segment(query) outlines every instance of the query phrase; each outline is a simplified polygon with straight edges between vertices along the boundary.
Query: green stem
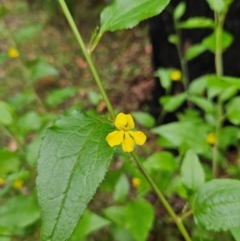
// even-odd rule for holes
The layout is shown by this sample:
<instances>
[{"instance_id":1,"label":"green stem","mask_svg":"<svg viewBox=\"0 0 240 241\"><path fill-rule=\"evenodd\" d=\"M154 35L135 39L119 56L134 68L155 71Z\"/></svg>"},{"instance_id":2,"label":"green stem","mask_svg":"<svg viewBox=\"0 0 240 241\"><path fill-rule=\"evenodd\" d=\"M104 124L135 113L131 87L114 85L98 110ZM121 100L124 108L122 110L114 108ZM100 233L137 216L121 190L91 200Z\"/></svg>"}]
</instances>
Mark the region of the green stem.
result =
<instances>
[{"instance_id":1,"label":"green stem","mask_svg":"<svg viewBox=\"0 0 240 241\"><path fill-rule=\"evenodd\" d=\"M183 223L182 224L182 219L176 215L176 214L162 193L158 188L154 181L146 171L144 167L139 159L136 154L132 152L131 155L133 157L137 164L139 168L149 183L150 184L157 195L159 199L169 214L173 219L182 235L186 241L191 241L191 239Z\"/></svg>"},{"instance_id":2,"label":"green stem","mask_svg":"<svg viewBox=\"0 0 240 241\"><path fill-rule=\"evenodd\" d=\"M113 110L113 108L106 93L101 80L99 76L97 71L90 54L87 50L82 38L79 32L71 14L69 11L67 6L64 0L58 0L60 4L64 14L67 20L80 47L86 60L94 78L97 85L106 104L108 110L113 120L114 118L115 120L115 114Z\"/></svg>"},{"instance_id":3,"label":"green stem","mask_svg":"<svg viewBox=\"0 0 240 241\"><path fill-rule=\"evenodd\" d=\"M224 20L224 14L221 14L216 12L214 13L216 26L215 31L216 40L215 59L215 64L216 74L219 78L223 75L223 71L222 52L222 32ZM216 135L216 142L214 146L213 147L213 153L212 172L213 178L216 178L218 174L218 157L219 141L223 120L223 109L222 102L220 96L218 96L217 105L217 114Z\"/></svg>"}]
</instances>

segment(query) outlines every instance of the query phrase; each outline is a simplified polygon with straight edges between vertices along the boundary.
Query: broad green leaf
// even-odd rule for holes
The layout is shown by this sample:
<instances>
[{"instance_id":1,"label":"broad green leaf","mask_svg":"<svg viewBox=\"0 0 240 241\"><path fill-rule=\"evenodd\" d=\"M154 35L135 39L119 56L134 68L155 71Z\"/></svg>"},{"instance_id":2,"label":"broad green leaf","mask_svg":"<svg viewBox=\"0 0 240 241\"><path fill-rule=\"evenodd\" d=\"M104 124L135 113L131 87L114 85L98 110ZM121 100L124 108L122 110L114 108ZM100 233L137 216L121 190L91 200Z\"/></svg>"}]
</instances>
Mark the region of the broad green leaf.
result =
<instances>
[{"instance_id":1,"label":"broad green leaf","mask_svg":"<svg viewBox=\"0 0 240 241\"><path fill-rule=\"evenodd\" d=\"M213 11L219 12L223 10L224 6L224 0L207 0L208 3L210 7Z\"/></svg>"},{"instance_id":2,"label":"broad green leaf","mask_svg":"<svg viewBox=\"0 0 240 241\"><path fill-rule=\"evenodd\" d=\"M173 17L174 15L174 18L178 20L179 19L182 17L186 10L186 3L184 2L180 2L176 7L174 10Z\"/></svg>"},{"instance_id":3,"label":"broad green leaf","mask_svg":"<svg viewBox=\"0 0 240 241\"><path fill-rule=\"evenodd\" d=\"M42 29L42 25L38 24L30 24L32 25L24 26L16 31L14 35L15 40L18 42L20 42L25 41L37 36L38 35L39 35Z\"/></svg>"},{"instance_id":4,"label":"broad green leaf","mask_svg":"<svg viewBox=\"0 0 240 241\"><path fill-rule=\"evenodd\" d=\"M87 96L89 100L93 105L97 106L102 98L102 96L98 93L92 90L88 92L87 95Z\"/></svg>"},{"instance_id":5,"label":"broad green leaf","mask_svg":"<svg viewBox=\"0 0 240 241\"><path fill-rule=\"evenodd\" d=\"M0 124L7 125L8 125L12 124L13 120L12 113L12 109L6 102L0 101Z\"/></svg>"},{"instance_id":6,"label":"broad green leaf","mask_svg":"<svg viewBox=\"0 0 240 241\"><path fill-rule=\"evenodd\" d=\"M155 73L155 76L158 77L160 82L164 89L165 88L167 90L169 90L172 84L171 77L170 79L170 74L169 70L163 68L159 68Z\"/></svg>"},{"instance_id":7,"label":"broad green leaf","mask_svg":"<svg viewBox=\"0 0 240 241\"><path fill-rule=\"evenodd\" d=\"M118 181L115 186L115 191L114 189L113 197L114 201L116 201L120 202L125 200L130 190L130 187L128 179L126 175L124 174L122 174L118 180Z\"/></svg>"},{"instance_id":8,"label":"broad green leaf","mask_svg":"<svg viewBox=\"0 0 240 241\"><path fill-rule=\"evenodd\" d=\"M205 51L206 51L206 47L200 44L196 44L191 46L187 49L187 50L185 54L187 60L191 60L193 59Z\"/></svg>"},{"instance_id":9,"label":"broad green leaf","mask_svg":"<svg viewBox=\"0 0 240 241\"><path fill-rule=\"evenodd\" d=\"M129 28L136 26L139 22L143 20L154 16L158 14L166 7L170 0L151 0L153 1L145 0L134 0L130 1L124 0L114 0L112 4L103 10L101 14L101 22L100 35L102 36L104 32L109 31L114 31Z\"/></svg>"},{"instance_id":10,"label":"broad green leaf","mask_svg":"<svg viewBox=\"0 0 240 241\"><path fill-rule=\"evenodd\" d=\"M75 110L59 118L52 127L47 130L40 149L40 155L37 168L38 173L37 182L37 186L39 201L42 213L43 222L42 227L42 241L62 241L69 240L87 205L95 193L97 188L103 179L110 163L114 150L107 143L105 139L108 133L110 133L113 129L112 125L100 121L87 116L84 112Z\"/></svg>"},{"instance_id":11,"label":"broad green leaf","mask_svg":"<svg viewBox=\"0 0 240 241\"><path fill-rule=\"evenodd\" d=\"M170 36L169 34L168 40L169 42L176 45L179 41L179 37L175 34L171 34Z\"/></svg>"},{"instance_id":12,"label":"broad green leaf","mask_svg":"<svg viewBox=\"0 0 240 241\"><path fill-rule=\"evenodd\" d=\"M185 28L189 29L194 28L214 28L215 24L213 20L209 18L201 17L192 17L188 19L187 20L182 22L177 25L178 28Z\"/></svg>"},{"instance_id":13,"label":"broad green leaf","mask_svg":"<svg viewBox=\"0 0 240 241\"><path fill-rule=\"evenodd\" d=\"M240 123L240 97L236 97L232 99L226 106L227 113L227 117L229 121L236 125L239 125Z\"/></svg>"},{"instance_id":14,"label":"broad green leaf","mask_svg":"<svg viewBox=\"0 0 240 241\"><path fill-rule=\"evenodd\" d=\"M240 241L240 225L239 227L231 228L230 231L235 240L236 241Z\"/></svg>"},{"instance_id":15,"label":"broad green leaf","mask_svg":"<svg viewBox=\"0 0 240 241\"><path fill-rule=\"evenodd\" d=\"M134 118L136 121L136 122L145 127L151 128L152 127L155 125L155 120L149 113L143 112L131 112L131 114Z\"/></svg>"},{"instance_id":16,"label":"broad green leaf","mask_svg":"<svg viewBox=\"0 0 240 241\"><path fill-rule=\"evenodd\" d=\"M200 108L206 112L213 112L215 109L213 104L212 101L207 99L203 97L195 96L189 96L189 100L195 104Z\"/></svg>"},{"instance_id":17,"label":"broad green leaf","mask_svg":"<svg viewBox=\"0 0 240 241\"><path fill-rule=\"evenodd\" d=\"M168 112L172 112L174 111L181 106L186 99L187 95L186 93L180 93L182 94L178 94L174 96L165 96L160 98L160 102L163 106L164 110L166 110Z\"/></svg>"},{"instance_id":18,"label":"broad green leaf","mask_svg":"<svg viewBox=\"0 0 240 241\"><path fill-rule=\"evenodd\" d=\"M178 165L174 157L171 153L163 151L160 152L157 152L148 157L146 161L144 162L144 166L147 170L150 173L155 170L156 171L164 170L165 171L175 171Z\"/></svg>"},{"instance_id":19,"label":"broad green leaf","mask_svg":"<svg viewBox=\"0 0 240 241\"><path fill-rule=\"evenodd\" d=\"M205 175L203 169L201 165L198 157L194 151L190 150L188 150L184 157L183 162L181 166L181 178L182 182L187 188L192 190L194 191L205 182Z\"/></svg>"},{"instance_id":20,"label":"broad green leaf","mask_svg":"<svg viewBox=\"0 0 240 241\"><path fill-rule=\"evenodd\" d=\"M205 76L201 76L197 78L192 81L189 86L189 93L194 94L196 94L203 95L206 88L207 82L207 77Z\"/></svg>"},{"instance_id":21,"label":"broad green leaf","mask_svg":"<svg viewBox=\"0 0 240 241\"><path fill-rule=\"evenodd\" d=\"M215 33L212 33L212 34L204 38L202 42L202 45L209 50L214 53L215 53L216 49L216 40ZM229 33L225 31L223 31L222 34L221 42L221 46L220 47L222 51L223 51L229 47L233 41L233 36Z\"/></svg>"},{"instance_id":22,"label":"broad green leaf","mask_svg":"<svg viewBox=\"0 0 240 241\"><path fill-rule=\"evenodd\" d=\"M14 153L6 149L0 149L0 177L1 177L7 174L17 171L20 165L20 162L17 157L17 153Z\"/></svg>"},{"instance_id":23,"label":"broad green leaf","mask_svg":"<svg viewBox=\"0 0 240 241\"><path fill-rule=\"evenodd\" d=\"M89 234L102 228L110 224L110 222L109 221L94 213L88 210L86 210L86 211L83 216L83 217L79 222L72 236L71 241L77 241L81 238L85 237Z\"/></svg>"},{"instance_id":24,"label":"broad green leaf","mask_svg":"<svg viewBox=\"0 0 240 241\"><path fill-rule=\"evenodd\" d=\"M31 80L34 81L35 81L42 78L53 76L58 76L59 74L58 70L52 65L46 62L40 61L38 61L34 63L32 67L31 65L30 71L31 69Z\"/></svg>"},{"instance_id":25,"label":"broad green leaf","mask_svg":"<svg viewBox=\"0 0 240 241\"><path fill-rule=\"evenodd\" d=\"M65 88L52 91L48 97L47 96L46 102L49 106L53 107L58 105L62 103L66 100L72 97L76 94L79 89L75 87L67 87L69 88Z\"/></svg>"},{"instance_id":26,"label":"broad green leaf","mask_svg":"<svg viewBox=\"0 0 240 241\"><path fill-rule=\"evenodd\" d=\"M111 207L104 210L105 215L110 219L114 221L118 225L124 228L130 232L135 239L137 241L145 241L152 226L154 218L154 213L153 208L147 201L143 200L134 200L136 201L129 202L123 207Z\"/></svg>"},{"instance_id":27,"label":"broad green leaf","mask_svg":"<svg viewBox=\"0 0 240 241\"><path fill-rule=\"evenodd\" d=\"M7 200L0 208L0 226L7 227L11 228L14 232L14 229L19 228L25 228L30 225L34 223L40 218L40 214L37 203L33 196L17 196Z\"/></svg>"},{"instance_id":28,"label":"broad green leaf","mask_svg":"<svg viewBox=\"0 0 240 241\"><path fill-rule=\"evenodd\" d=\"M202 185L197 192L195 198L194 203L192 208L195 220L197 224L209 230L216 230L214 231L227 230L236 227L240 226L240 191L240 180L222 179L216 179Z\"/></svg>"},{"instance_id":29,"label":"broad green leaf","mask_svg":"<svg viewBox=\"0 0 240 241\"><path fill-rule=\"evenodd\" d=\"M219 145L221 148L225 148L231 145L233 145L237 143L237 142L240 138L240 131L239 127L233 126L226 126L222 128L220 134Z\"/></svg>"}]
</instances>

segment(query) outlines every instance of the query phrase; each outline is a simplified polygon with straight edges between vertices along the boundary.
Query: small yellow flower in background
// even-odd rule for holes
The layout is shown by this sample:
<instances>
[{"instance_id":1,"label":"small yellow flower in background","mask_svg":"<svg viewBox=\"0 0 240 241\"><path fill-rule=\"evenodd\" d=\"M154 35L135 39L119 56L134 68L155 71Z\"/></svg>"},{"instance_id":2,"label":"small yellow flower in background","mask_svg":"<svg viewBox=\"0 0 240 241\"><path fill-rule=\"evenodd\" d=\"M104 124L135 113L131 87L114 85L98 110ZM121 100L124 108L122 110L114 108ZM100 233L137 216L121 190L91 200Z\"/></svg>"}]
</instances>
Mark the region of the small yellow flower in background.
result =
<instances>
[{"instance_id":1,"label":"small yellow flower in background","mask_svg":"<svg viewBox=\"0 0 240 241\"><path fill-rule=\"evenodd\" d=\"M23 180L18 180L14 181L12 185L14 189L20 189L23 185L24 184Z\"/></svg>"},{"instance_id":2,"label":"small yellow flower in background","mask_svg":"<svg viewBox=\"0 0 240 241\"><path fill-rule=\"evenodd\" d=\"M13 48L9 48L8 50L8 54L9 58L17 58L19 55L19 51L15 48L11 47Z\"/></svg>"},{"instance_id":3,"label":"small yellow flower in background","mask_svg":"<svg viewBox=\"0 0 240 241\"><path fill-rule=\"evenodd\" d=\"M138 187L139 187L141 183L141 179L139 178L134 177L133 179L132 177L132 183L133 187L137 188Z\"/></svg>"},{"instance_id":4,"label":"small yellow flower in background","mask_svg":"<svg viewBox=\"0 0 240 241\"><path fill-rule=\"evenodd\" d=\"M216 138L215 134L211 132L211 133L208 134L207 139L207 143L212 144L210 145L214 145L216 142Z\"/></svg>"},{"instance_id":5,"label":"small yellow flower in background","mask_svg":"<svg viewBox=\"0 0 240 241\"><path fill-rule=\"evenodd\" d=\"M170 76L171 80L174 81L180 81L181 79L181 75L182 77L181 72L182 71L176 70L172 72Z\"/></svg>"},{"instance_id":6,"label":"small yellow flower in background","mask_svg":"<svg viewBox=\"0 0 240 241\"><path fill-rule=\"evenodd\" d=\"M124 152L132 152L134 149L135 142L138 145L142 145L144 144L146 140L146 136L143 132L139 131L131 131L135 126L134 121L131 115L129 114L119 113L116 118L114 123L116 128L118 129L108 134L106 138L106 140L111 147L113 147L122 144L122 148Z\"/></svg>"},{"instance_id":7,"label":"small yellow flower in background","mask_svg":"<svg viewBox=\"0 0 240 241\"><path fill-rule=\"evenodd\" d=\"M4 185L5 184L5 180L2 178L0 178L0 187Z\"/></svg>"}]
</instances>

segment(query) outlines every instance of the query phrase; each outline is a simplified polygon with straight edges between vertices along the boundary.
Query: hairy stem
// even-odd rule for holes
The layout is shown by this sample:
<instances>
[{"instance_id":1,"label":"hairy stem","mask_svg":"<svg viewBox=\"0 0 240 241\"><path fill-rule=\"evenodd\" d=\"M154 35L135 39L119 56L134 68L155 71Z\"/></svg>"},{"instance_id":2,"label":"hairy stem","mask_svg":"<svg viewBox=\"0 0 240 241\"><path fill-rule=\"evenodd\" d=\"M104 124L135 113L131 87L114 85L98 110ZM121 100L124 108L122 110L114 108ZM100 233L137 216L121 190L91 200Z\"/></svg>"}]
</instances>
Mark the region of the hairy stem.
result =
<instances>
[{"instance_id":1,"label":"hairy stem","mask_svg":"<svg viewBox=\"0 0 240 241\"><path fill-rule=\"evenodd\" d=\"M66 4L64 0L58 0L60 4L64 14L67 20L80 47L87 62L95 81L104 100L106 104L108 110L113 120L115 117L115 116L112 105L111 104L105 90L103 86L102 81L99 76L97 71L90 54L87 50L80 33L78 30L76 25L72 17L71 13L70 13Z\"/></svg>"},{"instance_id":2,"label":"hairy stem","mask_svg":"<svg viewBox=\"0 0 240 241\"><path fill-rule=\"evenodd\" d=\"M169 214L173 219L182 235L184 237L185 241L191 241L191 239L183 223L182 224L182 219L176 215L176 214L162 193L159 189L154 181L146 171L144 167L139 159L136 154L132 152L131 155L133 157L137 164L139 168L157 195L159 199Z\"/></svg>"}]
</instances>

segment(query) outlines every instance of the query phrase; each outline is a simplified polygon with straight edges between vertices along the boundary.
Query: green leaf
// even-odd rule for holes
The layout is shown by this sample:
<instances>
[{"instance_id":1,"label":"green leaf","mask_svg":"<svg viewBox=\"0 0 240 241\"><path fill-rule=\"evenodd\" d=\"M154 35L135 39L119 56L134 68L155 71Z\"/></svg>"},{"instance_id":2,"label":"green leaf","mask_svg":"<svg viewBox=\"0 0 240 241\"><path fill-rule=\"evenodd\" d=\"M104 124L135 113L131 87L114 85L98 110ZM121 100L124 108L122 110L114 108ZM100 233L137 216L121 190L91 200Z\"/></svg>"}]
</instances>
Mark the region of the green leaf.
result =
<instances>
[{"instance_id":1,"label":"green leaf","mask_svg":"<svg viewBox=\"0 0 240 241\"><path fill-rule=\"evenodd\" d=\"M227 117L229 121L236 125L239 125L240 123L240 110L239 105L240 107L240 97L236 97L232 99L226 106L227 113Z\"/></svg>"},{"instance_id":2,"label":"green leaf","mask_svg":"<svg viewBox=\"0 0 240 241\"><path fill-rule=\"evenodd\" d=\"M184 2L180 2L176 7L173 14L174 18L178 20L179 19L182 17L186 10L186 3Z\"/></svg>"},{"instance_id":3,"label":"green leaf","mask_svg":"<svg viewBox=\"0 0 240 241\"><path fill-rule=\"evenodd\" d=\"M83 216L83 217L79 222L72 236L71 241L77 241L81 238L83 238L87 236L87 235L104 227L110 224L110 222L109 221L94 213L88 210L86 210L86 211Z\"/></svg>"},{"instance_id":4,"label":"green leaf","mask_svg":"<svg viewBox=\"0 0 240 241\"><path fill-rule=\"evenodd\" d=\"M12 109L6 102L0 101L0 124L7 125L8 125L12 124L13 120L12 113Z\"/></svg>"},{"instance_id":5,"label":"green leaf","mask_svg":"<svg viewBox=\"0 0 240 241\"><path fill-rule=\"evenodd\" d=\"M148 157L146 161L144 162L144 166L150 174L153 171L158 171L162 170L167 171L175 171L178 165L174 157L171 153L163 151L160 152L157 152Z\"/></svg>"},{"instance_id":6,"label":"green leaf","mask_svg":"<svg viewBox=\"0 0 240 241\"><path fill-rule=\"evenodd\" d=\"M204 92L206 88L207 82L207 77L205 76L201 76L197 78L192 81L189 86L189 93L193 94L197 94L202 95Z\"/></svg>"},{"instance_id":7,"label":"green leaf","mask_svg":"<svg viewBox=\"0 0 240 241\"><path fill-rule=\"evenodd\" d=\"M166 7L170 0L151 0L153 1L145 0L134 0L130 1L124 0L115 0L112 4L103 10L101 14L101 22L100 35L107 31L114 31L129 28L136 26L139 22L143 20L154 16L158 14Z\"/></svg>"},{"instance_id":8,"label":"green leaf","mask_svg":"<svg viewBox=\"0 0 240 241\"><path fill-rule=\"evenodd\" d=\"M150 128L154 126L155 124L155 120L149 113L143 112L131 112L132 117L133 116L136 121L136 122L145 127Z\"/></svg>"},{"instance_id":9,"label":"green leaf","mask_svg":"<svg viewBox=\"0 0 240 241\"><path fill-rule=\"evenodd\" d=\"M42 78L53 76L58 76L59 74L58 70L53 66L50 64L46 62L41 61L37 61L37 62L32 65L34 66L31 66L31 80L34 81L35 81Z\"/></svg>"},{"instance_id":10,"label":"green leaf","mask_svg":"<svg viewBox=\"0 0 240 241\"><path fill-rule=\"evenodd\" d=\"M178 94L174 96L165 96L160 98L160 102L163 106L164 110L166 110L168 112L172 112L174 111L181 106L186 99L187 95L186 93L180 93L182 94Z\"/></svg>"},{"instance_id":11,"label":"green leaf","mask_svg":"<svg viewBox=\"0 0 240 241\"><path fill-rule=\"evenodd\" d=\"M201 226L209 230L216 230L214 231L227 230L236 227L240 226L240 191L240 180L220 179L216 179L202 185L197 192L195 198L193 208L193 212L196 223Z\"/></svg>"},{"instance_id":12,"label":"green leaf","mask_svg":"<svg viewBox=\"0 0 240 241\"><path fill-rule=\"evenodd\" d=\"M237 227L230 229L230 231L235 240L236 241L240 241L240 226L238 227Z\"/></svg>"},{"instance_id":13,"label":"green leaf","mask_svg":"<svg viewBox=\"0 0 240 241\"><path fill-rule=\"evenodd\" d=\"M187 49L185 56L186 54L186 58L187 60L191 60L193 59L205 51L206 51L206 47L200 44L196 44L191 46Z\"/></svg>"},{"instance_id":14,"label":"green leaf","mask_svg":"<svg viewBox=\"0 0 240 241\"><path fill-rule=\"evenodd\" d=\"M95 193L97 188L103 179L110 163L114 150L108 144L105 139L108 133L110 133L113 129L112 125L100 121L89 117L82 111L75 110L70 113L66 114L56 121L55 125L48 129L43 140L40 151L40 156L38 160L38 168L37 186L39 201L43 217L42 232L42 241L62 241L69 240L87 205Z\"/></svg>"},{"instance_id":15,"label":"green leaf","mask_svg":"<svg viewBox=\"0 0 240 241\"><path fill-rule=\"evenodd\" d=\"M58 105L62 103L66 100L72 97L76 94L79 89L75 87L67 87L69 88L65 88L52 91L48 97L47 96L46 102L49 106L53 107Z\"/></svg>"},{"instance_id":16,"label":"green leaf","mask_svg":"<svg viewBox=\"0 0 240 241\"><path fill-rule=\"evenodd\" d=\"M87 94L87 96L89 100L93 105L97 106L102 98L102 97L99 93L92 90L90 90Z\"/></svg>"},{"instance_id":17,"label":"green leaf","mask_svg":"<svg viewBox=\"0 0 240 241\"><path fill-rule=\"evenodd\" d=\"M213 20L209 18L201 17L193 17L191 18L190 18L185 21L184 21L177 25L178 28L185 28L189 29L194 28L214 28L215 26L215 24Z\"/></svg>"},{"instance_id":18,"label":"green leaf","mask_svg":"<svg viewBox=\"0 0 240 241\"><path fill-rule=\"evenodd\" d=\"M4 149L0 149L0 158L1 156L0 163L0 177L13 172L17 171L20 165L20 162L17 157L17 154L9 151L10 150Z\"/></svg>"},{"instance_id":19,"label":"green leaf","mask_svg":"<svg viewBox=\"0 0 240 241\"><path fill-rule=\"evenodd\" d=\"M208 3L210 7L213 11L219 12L223 10L224 8L224 0L207 0Z\"/></svg>"},{"instance_id":20,"label":"green leaf","mask_svg":"<svg viewBox=\"0 0 240 241\"><path fill-rule=\"evenodd\" d=\"M14 229L19 228L24 228L34 223L40 218L40 214L39 212L37 203L33 196L17 196L7 200L7 202L3 204L0 208L0 226L7 227L11 228L14 232Z\"/></svg>"},{"instance_id":21,"label":"green leaf","mask_svg":"<svg viewBox=\"0 0 240 241\"><path fill-rule=\"evenodd\" d=\"M183 162L181 166L181 178L182 182L187 188L192 190L194 191L205 182L205 175L203 169L201 165L198 157L194 151L190 150L188 150L183 160Z\"/></svg>"},{"instance_id":22,"label":"green leaf","mask_svg":"<svg viewBox=\"0 0 240 241\"><path fill-rule=\"evenodd\" d=\"M160 82L164 89L165 88L167 90L169 90L172 84L172 82L170 76L170 71L166 69L162 68L160 68L155 72L155 76L158 77Z\"/></svg>"},{"instance_id":23,"label":"green leaf","mask_svg":"<svg viewBox=\"0 0 240 241\"><path fill-rule=\"evenodd\" d=\"M215 109L213 103L212 104L211 100L209 100L203 97L195 96L189 96L189 100L195 104L200 108L206 112L213 112Z\"/></svg>"},{"instance_id":24,"label":"green leaf","mask_svg":"<svg viewBox=\"0 0 240 241\"><path fill-rule=\"evenodd\" d=\"M154 213L153 208L147 201L143 200L134 200L136 201L129 202L126 206L122 207L111 207L107 209L104 210L105 215L109 218L115 222L120 226L123 227L128 230L137 241L145 241L152 226L154 218Z\"/></svg>"},{"instance_id":25,"label":"green leaf","mask_svg":"<svg viewBox=\"0 0 240 241\"><path fill-rule=\"evenodd\" d=\"M171 43L176 45L179 41L179 37L175 34L172 34L168 36L168 41Z\"/></svg>"},{"instance_id":26,"label":"green leaf","mask_svg":"<svg viewBox=\"0 0 240 241\"><path fill-rule=\"evenodd\" d=\"M237 142L240 138L240 131L239 127L233 126L227 126L222 128L220 134L219 145L221 148L225 148L231 145L233 145L237 143Z\"/></svg>"},{"instance_id":27,"label":"green leaf","mask_svg":"<svg viewBox=\"0 0 240 241\"><path fill-rule=\"evenodd\" d=\"M215 33L212 33L212 34L208 36L203 39L202 44L205 48L214 53L215 53L216 47L216 38ZM225 31L222 32L221 44L220 49L223 51L229 47L232 44L233 40L233 36L229 33Z\"/></svg>"},{"instance_id":28,"label":"green leaf","mask_svg":"<svg viewBox=\"0 0 240 241\"><path fill-rule=\"evenodd\" d=\"M14 35L14 39L18 42L20 42L28 40L35 37L40 34L40 33L42 29L42 25L38 24L32 24L28 26L25 26L17 30Z\"/></svg>"},{"instance_id":29,"label":"green leaf","mask_svg":"<svg viewBox=\"0 0 240 241\"><path fill-rule=\"evenodd\" d=\"M124 174L122 174L118 180L118 181L115 186L115 191L114 189L113 197L114 201L116 201L120 202L125 200L129 192L130 188L129 182L127 176Z\"/></svg>"}]
</instances>

